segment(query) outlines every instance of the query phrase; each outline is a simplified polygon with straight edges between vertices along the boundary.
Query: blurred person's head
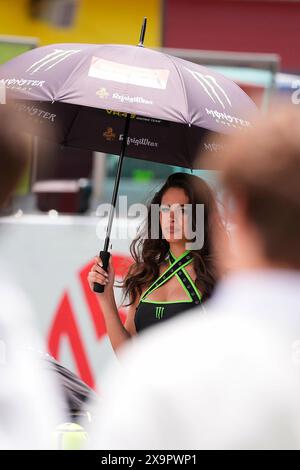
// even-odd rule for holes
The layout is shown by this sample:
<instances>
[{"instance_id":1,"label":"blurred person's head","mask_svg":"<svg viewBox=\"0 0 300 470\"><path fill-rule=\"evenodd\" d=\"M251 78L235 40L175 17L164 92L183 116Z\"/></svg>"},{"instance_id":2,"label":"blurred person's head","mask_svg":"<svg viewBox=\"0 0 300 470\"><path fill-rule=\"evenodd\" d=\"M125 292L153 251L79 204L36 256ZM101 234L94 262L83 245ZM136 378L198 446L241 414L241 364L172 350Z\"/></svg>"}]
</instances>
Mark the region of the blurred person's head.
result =
<instances>
[{"instance_id":1,"label":"blurred person's head","mask_svg":"<svg viewBox=\"0 0 300 470\"><path fill-rule=\"evenodd\" d=\"M213 243L211 232L218 229L223 234L224 230L218 210L215 196L212 190L204 180L195 175L178 172L170 175L162 186L155 194L147 208L147 218L143 227L131 244L130 251L135 262L129 270L123 283L125 297L128 293L132 304L141 293L142 288L159 275L159 265L165 262L168 253L171 246L179 245L183 250L188 249L188 242L196 242L191 251L193 255L196 274L196 285L203 294L203 299L209 298L214 288L218 275L216 269L216 261L217 251ZM152 237L152 230L155 220L151 211L152 206L159 206L158 231L158 237ZM201 245L197 248L196 236L200 237L200 232L203 232L203 239ZM197 206L203 205L203 218L197 212ZM184 205L189 205L186 211ZM191 229L189 233L188 225Z\"/></svg>"},{"instance_id":2,"label":"blurred person's head","mask_svg":"<svg viewBox=\"0 0 300 470\"><path fill-rule=\"evenodd\" d=\"M4 206L7 200L16 187L25 169L27 161L26 142L26 138L20 131L22 128L22 124L19 117L11 110L2 105L0 107L0 208Z\"/></svg>"},{"instance_id":3,"label":"blurred person's head","mask_svg":"<svg viewBox=\"0 0 300 470\"><path fill-rule=\"evenodd\" d=\"M254 268L273 268L300 269L300 111L289 107L278 107L250 128L226 142L223 153L220 157L221 180L224 186L226 211L232 224L231 239L231 252L223 251L222 263L236 270ZM209 156L204 155L201 160L207 163Z\"/></svg>"}]
</instances>

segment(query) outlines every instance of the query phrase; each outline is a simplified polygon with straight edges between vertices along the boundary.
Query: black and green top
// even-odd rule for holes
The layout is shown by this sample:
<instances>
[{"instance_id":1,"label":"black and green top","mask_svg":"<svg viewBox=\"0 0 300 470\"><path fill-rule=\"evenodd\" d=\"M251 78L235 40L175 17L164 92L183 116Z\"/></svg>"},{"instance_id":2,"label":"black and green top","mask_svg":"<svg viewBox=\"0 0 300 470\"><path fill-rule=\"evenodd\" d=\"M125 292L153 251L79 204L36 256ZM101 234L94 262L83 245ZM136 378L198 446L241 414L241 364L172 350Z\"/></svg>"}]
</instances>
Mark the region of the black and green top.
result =
<instances>
[{"instance_id":1,"label":"black and green top","mask_svg":"<svg viewBox=\"0 0 300 470\"><path fill-rule=\"evenodd\" d=\"M157 324L162 321L173 317L188 309L201 305L202 296L189 274L185 268L188 264L192 262L193 258L191 254L191 250L187 250L177 258L173 254L171 250L169 250L169 266L166 271L159 276L142 295L139 303L136 309L135 318L135 323L136 331L138 332L150 326ZM146 300L146 296L147 296L170 279L170 278L175 275L185 291L189 296L189 300L165 301L159 301Z\"/></svg>"}]
</instances>

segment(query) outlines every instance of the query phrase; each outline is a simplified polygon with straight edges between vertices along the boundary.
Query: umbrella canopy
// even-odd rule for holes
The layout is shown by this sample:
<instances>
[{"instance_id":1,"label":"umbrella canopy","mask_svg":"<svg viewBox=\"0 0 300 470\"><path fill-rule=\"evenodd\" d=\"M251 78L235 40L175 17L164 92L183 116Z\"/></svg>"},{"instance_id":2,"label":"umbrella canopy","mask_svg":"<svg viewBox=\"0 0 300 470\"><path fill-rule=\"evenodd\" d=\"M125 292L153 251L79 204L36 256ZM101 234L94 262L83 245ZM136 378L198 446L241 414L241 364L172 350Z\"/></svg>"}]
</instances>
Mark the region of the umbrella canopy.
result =
<instances>
[{"instance_id":1,"label":"umbrella canopy","mask_svg":"<svg viewBox=\"0 0 300 470\"><path fill-rule=\"evenodd\" d=\"M184 60L148 48L123 45L105 45L73 44L69 43L46 46L29 51L0 66L0 81L5 84L7 101L18 101L18 108L24 115L24 125L34 122L37 135L47 137L50 130L55 141L66 146L94 150L112 154L120 154L124 134L125 116L130 113L130 126L127 141L126 155L135 158L192 168L197 150L206 144L211 133L230 133L239 128L247 127L256 108L253 102L236 84L217 72Z\"/></svg>"},{"instance_id":2,"label":"umbrella canopy","mask_svg":"<svg viewBox=\"0 0 300 470\"><path fill-rule=\"evenodd\" d=\"M116 203L123 159L125 155L136 158L194 169L196 152L210 146L216 151L211 135L215 133L232 133L238 128L248 127L256 108L253 102L237 85L218 73L184 60L143 47L146 24L146 17L143 23L139 46L113 45L61 44L42 47L23 54L0 67L0 83L5 84L7 100L12 100L24 117L24 131L28 126L31 133L33 126L38 135L51 138L66 146L88 149L120 155L114 188L104 248L100 253L104 269L107 270L110 254L108 250L114 211ZM105 286L94 283L95 292L103 292Z\"/></svg>"}]
</instances>

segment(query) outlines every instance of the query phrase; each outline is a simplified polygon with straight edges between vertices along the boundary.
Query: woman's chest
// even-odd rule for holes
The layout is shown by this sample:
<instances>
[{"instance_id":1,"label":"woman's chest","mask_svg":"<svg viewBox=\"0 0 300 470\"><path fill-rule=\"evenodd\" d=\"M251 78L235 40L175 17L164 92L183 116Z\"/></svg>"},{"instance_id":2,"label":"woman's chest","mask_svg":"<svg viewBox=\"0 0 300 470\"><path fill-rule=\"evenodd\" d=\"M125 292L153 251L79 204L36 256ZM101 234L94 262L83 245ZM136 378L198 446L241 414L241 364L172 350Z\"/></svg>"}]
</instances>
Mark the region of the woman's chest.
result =
<instances>
[{"instance_id":1,"label":"woman's chest","mask_svg":"<svg viewBox=\"0 0 300 470\"><path fill-rule=\"evenodd\" d=\"M177 274L171 276L168 280L148 294L144 298L144 300L156 302L169 302L181 300L185 300L189 301L190 297L189 292L181 277ZM192 280L195 276L193 267L185 267L185 272ZM161 268L159 275L163 274L166 270Z\"/></svg>"}]
</instances>

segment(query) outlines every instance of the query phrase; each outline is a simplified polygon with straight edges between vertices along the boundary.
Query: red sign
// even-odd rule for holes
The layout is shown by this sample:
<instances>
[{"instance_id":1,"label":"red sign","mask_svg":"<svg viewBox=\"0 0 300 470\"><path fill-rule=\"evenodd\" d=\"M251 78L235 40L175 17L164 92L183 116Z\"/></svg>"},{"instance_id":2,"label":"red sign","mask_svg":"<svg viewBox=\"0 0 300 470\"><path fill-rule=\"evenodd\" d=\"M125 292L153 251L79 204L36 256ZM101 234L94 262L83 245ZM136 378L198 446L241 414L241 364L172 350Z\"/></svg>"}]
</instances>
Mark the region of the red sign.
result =
<instances>
[{"instance_id":1,"label":"red sign","mask_svg":"<svg viewBox=\"0 0 300 470\"><path fill-rule=\"evenodd\" d=\"M62 339L68 339L73 356L80 378L91 387L95 389L96 379L93 374L86 351L84 338L78 324L75 313L76 308L72 302L67 288L63 293L54 316L48 337L48 349L50 354L59 360L61 343ZM90 262L80 270L78 274L89 314L95 331L95 342L100 341L106 334L106 328L103 314L95 293L90 290L87 278L89 272L94 262ZM128 256L120 255L113 255L112 260L116 276L122 278L125 274L130 266L131 260ZM124 310L120 309L119 314L123 324L127 315Z\"/></svg>"}]
</instances>

